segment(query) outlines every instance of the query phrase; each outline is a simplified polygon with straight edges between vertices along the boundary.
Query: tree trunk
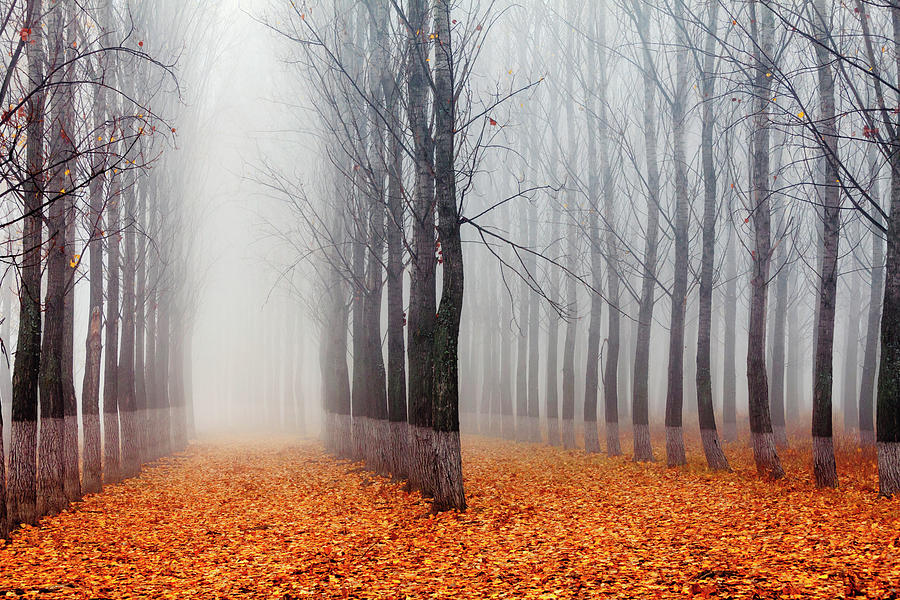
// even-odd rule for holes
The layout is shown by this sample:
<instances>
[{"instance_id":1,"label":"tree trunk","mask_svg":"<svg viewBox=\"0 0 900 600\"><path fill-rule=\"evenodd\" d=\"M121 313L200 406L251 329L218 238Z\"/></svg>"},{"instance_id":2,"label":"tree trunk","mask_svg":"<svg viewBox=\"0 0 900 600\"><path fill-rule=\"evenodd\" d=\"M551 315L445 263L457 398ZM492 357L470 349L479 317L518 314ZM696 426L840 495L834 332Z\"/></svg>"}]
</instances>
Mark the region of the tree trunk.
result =
<instances>
[{"instance_id":1,"label":"tree trunk","mask_svg":"<svg viewBox=\"0 0 900 600\"><path fill-rule=\"evenodd\" d=\"M887 236L887 253L885 269L885 287L881 327L881 359L878 377L877 400L876 444L878 457L879 483L879 494L889 497L900 491L900 153L895 151L890 154L891 178L891 204ZM894 44L900 44L900 6L892 2L891 10ZM900 142L900 128L894 126L894 138L890 141L895 149ZM895 59L900 68L900 54Z\"/></svg>"},{"instance_id":2,"label":"tree trunk","mask_svg":"<svg viewBox=\"0 0 900 600\"><path fill-rule=\"evenodd\" d=\"M632 414L635 461L653 461L650 441L649 418L649 353L655 298L659 221L660 179L657 159L656 90L652 74L655 70L650 49L646 39L642 39L642 48L644 80L644 99L643 122L647 175L647 200L648 216L643 263L643 277L639 308L632 390ZM634 9L640 16L640 9L635 2Z\"/></svg>"},{"instance_id":3,"label":"tree trunk","mask_svg":"<svg viewBox=\"0 0 900 600\"><path fill-rule=\"evenodd\" d=\"M116 389L118 394L118 399L121 429L121 477L133 477L140 472L139 437L139 430L136 420L134 357L135 335L135 284L136 264L135 215L133 211L135 202L133 178L129 176L122 191L122 208L126 211L124 215L123 230L125 250L121 274L123 287L122 306L121 340L119 351Z\"/></svg>"},{"instance_id":4,"label":"tree trunk","mask_svg":"<svg viewBox=\"0 0 900 600\"><path fill-rule=\"evenodd\" d=\"M867 321L867 329L859 398L859 436L860 446L864 448L874 448L875 444L873 401L875 390L876 375L878 371L878 347L880 331L881 308L884 292L884 246L880 232L872 230L871 285ZM880 197L877 185L877 171L874 152L869 152L869 163L873 181L873 187L870 193L876 199Z\"/></svg>"},{"instance_id":5,"label":"tree trunk","mask_svg":"<svg viewBox=\"0 0 900 600\"><path fill-rule=\"evenodd\" d=\"M437 311L436 284L434 193L434 145L430 132L428 115L429 79L427 58L430 46L429 33L432 28L431 12L427 0L409 0L408 11L410 29L407 33L410 48L408 67L408 112L414 145L415 181L414 199L412 208L414 253L411 260L411 274L407 348L409 397L408 405L412 447L409 478L410 484L427 495L431 493L433 484L429 475L429 464L432 460L433 443L432 414L434 390L434 370L435 316Z\"/></svg>"},{"instance_id":6,"label":"tree trunk","mask_svg":"<svg viewBox=\"0 0 900 600\"><path fill-rule=\"evenodd\" d=\"M788 259L786 247L787 239L782 239L779 244L777 265L780 269L775 278L775 301L773 325L773 347L772 366L771 399L770 406L772 413L773 429L777 448L786 448L788 444L786 434L785 411L785 353L786 319L788 295L788 283L790 275L789 269L786 264Z\"/></svg>"},{"instance_id":7,"label":"tree trunk","mask_svg":"<svg viewBox=\"0 0 900 600\"><path fill-rule=\"evenodd\" d=\"M702 245L696 366L696 381L699 423L704 453L709 468L713 470L730 470L728 462L719 442L714 409L711 370L711 356L710 347L712 324L712 308L715 258L717 207L717 187L714 151L714 134L715 122L712 103L715 91L714 67L716 36L719 2L711 2L710 7L705 55L701 76L702 111L701 147L704 194L704 206L702 232Z\"/></svg>"},{"instance_id":8,"label":"tree trunk","mask_svg":"<svg viewBox=\"0 0 900 600\"><path fill-rule=\"evenodd\" d=\"M39 516L56 514L65 508L67 501L64 486L65 473L64 452L64 412L63 359L65 324L65 299L68 277L69 259L65 242L67 205L65 166L70 153L60 132L71 131L65 118L66 108L60 94L50 106L48 189L49 201L47 263L47 281L45 301L45 328L41 347L40 370L40 432L38 454L38 485L37 512ZM64 9L60 2L52 2L47 14L48 58L49 84L59 84L61 75L51 75L63 66L65 60Z\"/></svg>"},{"instance_id":9,"label":"tree trunk","mask_svg":"<svg viewBox=\"0 0 900 600\"><path fill-rule=\"evenodd\" d=\"M673 162L675 177L674 258L674 276L671 298L671 315L666 405L666 454L668 466L679 466L686 463L683 432L684 358L685 322L689 260L689 221L690 203L688 198L687 165L684 148L686 121L685 107L687 88L687 40L681 40L676 55L676 81L672 107L673 133ZM681 19L682 7L681 0L675 0L675 19Z\"/></svg>"},{"instance_id":10,"label":"tree trunk","mask_svg":"<svg viewBox=\"0 0 900 600\"><path fill-rule=\"evenodd\" d=\"M772 68L769 63L772 53L774 29L773 16L769 7L761 5L760 0L751 0L751 32L754 42L755 73L753 82L755 101L751 146L751 216L755 239L755 249L751 252L753 257L747 365L751 438L757 470L760 475L778 479L784 475L775 447L769 410L768 386L766 368L766 333L767 295L771 255L770 231L771 219L769 200L769 158L770 146L768 106L770 102Z\"/></svg>"},{"instance_id":11,"label":"tree trunk","mask_svg":"<svg viewBox=\"0 0 900 600\"><path fill-rule=\"evenodd\" d=\"M435 387L433 409L435 468L433 511L465 510L466 506L463 484L459 430L458 361L458 341L460 320L463 307L464 274L460 227L461 221L457 202L454 160L454 146L456 110L452 71L454 58L451 34L450 0L434 0L435 62L434 76L435 186L435 198L438 215L438 233L443 253L443 285L435 332Z\"/></svg>"},{"instance_id":12,"label":"tree trunk","mask_svg":"<svg viewBox=\"0 0 900 600\"><path fill-rule=\"evenodd\" d=\"M723 411L724 437L727 442L737 441L736 408L736 340L737 305L737 277L736 252L737 240L731 240L726 250L726 258L724 304L724 341L723 358L724 362L723 375Z\"/></svg>"},{"instance_id":13,"label":"tree trunk","mask_svg":"<svg viewBox=\"0 0 900 600\"><path fill-rule=\"evenodd\" d=\"M44 165L43 128L44 119L45 93L39 86L26 102L28 121L26 127L27 178L24 183L23 253L20 275L21 282L19 326L13 372L13 385L10 466L8 494L10 526L35 523L37 519L36 508L36 485L38 392L41 352L41 265L43 205L44 199L41 183ZM30 32L26 49L28 61L28 79L32 82L42 82L44 77L43 30L40 23L43 13L41 0L27 0L24 30Z\"/></svg>"},{"instance_id":14,"label":"tree trunk","mask_svg":"<svg viewBox=\"0 0 900 600\"><path fill-rule=\"evenodd\" d=\"M831 69L831 57L825 47L831 29L827 19L824 0L816 0L813 6L816 34L821 43L815 46L818 65L818 86L821 114L818 124L825 157L825 176L819 196L824 204L823 230L824 234L824 250L819 293L818 332L815 354L815 375L813 399L813 421L812 425L814 473L818 487L836 487L838 482L833 446L832 418L833 370L833 346L840 226L840 196L835 113L834 81Z\"/></svg>"}]
</instances>

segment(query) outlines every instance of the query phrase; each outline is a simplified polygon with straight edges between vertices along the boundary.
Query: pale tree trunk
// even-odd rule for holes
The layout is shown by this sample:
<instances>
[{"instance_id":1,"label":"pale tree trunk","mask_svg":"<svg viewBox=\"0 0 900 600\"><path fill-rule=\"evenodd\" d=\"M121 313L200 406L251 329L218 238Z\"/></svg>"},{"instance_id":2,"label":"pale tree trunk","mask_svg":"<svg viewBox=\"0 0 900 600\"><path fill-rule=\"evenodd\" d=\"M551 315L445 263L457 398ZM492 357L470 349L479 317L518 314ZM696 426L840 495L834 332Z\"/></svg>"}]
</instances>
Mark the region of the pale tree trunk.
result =
<instances>
[{"instance_id":1,"label":"pale tree trunk","mask_svg":"<svg viewBox=\"0 0 900 600\"><path fill-rule=\"evenodd\" d=\"M12 414L8 494L10 527L20 524L32 524L36 522L36 491L38 393L41 353L41 263L43 206L44 198L40 182L43 176L44 162L43 127L45 104L45 93L42 87L44 76L43 30L40 23L43 12L41 0L27 0L23 29L29 32L26 50L28 62L28 82L36 88L25 103L28 119L26 127L26 144L27 177L24 183L24 212L22 241L23 253L20 275L21 280L19 325L13 371Z\"/></svg>"},{"instance_id":2,"label":"pale tree trunk","mask_svg":"<svg viewBox=\"0 0 900 600\"><path fill-rule=\"evenodd\" d=\"M769 7L761 5L760 0L751 0L751 33L754 44L754 72L753 76L754 112L751 145L751 188L750 201L754 240L748 346L747 365L751 438L757 472L764 477L779 478L785 476L776 451L770 417L766 365L766 337L767 295L771 256L770 228L771 224L769 193L769 158L770 146L769 104L771 100L771 71L770 58L772 54L774 29L773 16Z\"/></svg>"},{"instance_id":3,"label":"pale tree trunk","mask_svg":"<svg viewBox=\"0 0 900 600\"><path fill-rule=\"evenodd\" d=\"M550 303L559 304L560 273L558 268L550 269L547 293L549 301L547 308L548 329L546 371L546 395L545 399L548 427L548 443L553 446L561 446L559 411L559 330L560 318L556 310ZM550 222L550 238L546 251L548 256L556 260L560 227L559 194L555 192L548 203L548 218ZM556 131L558 126L559 94L557 86L550 86L550 107L549 116L551 120L550 131ZM559 160L559 145L552 142L549 159L549 169L553 184L557 184L557 172ZM505 325L501 318L501 326Z\"/></svg>"},{"instance_id":4,"label":"pale tree trunk","mask_svg":"<svg viewBox=\"0 0 900 600\"><path fill-rule=\"evenodd\" d=\"M133 212L135 200L133 176L128 175L121 195L124 212L123 230L124 242L124 259L121 272L123 285L122 304L121 342L119 347L117 388L121 430L121 477L132 477L138 474L140 470L139 441L136 414L134 378L135 312L135 278L136 266L135 213Z\"/></svg>"},{"instance_id":5,"label":"pale tree trunk","mask_svg":"<svg viewBox=\"0 0 900 600\"><path fill-rule=\"evenodd\" d=\"M846 344L844 378L844 391L842 395L844 408L844 431L845 435L859 431L859 422L857 398L857 376L859 368L858 350L860 333L859 322L861 315L858 307L850 306L847 311L847 320L845 332L846 338ZM851 280L857 279L852 274Z\"/></svg>"},{"instance_id":6,"label":"pale tree trunk","mask_svg":"<svg viewBox=\"0 0 900 600\"><path fill-rule=\"evenodd\" d=\"M573 277L566 275L566 298L565 305L568 316L566 323L563 351L562 380L562 435L563 447L567 449L574 448L576 444L574 423L575 403L575 350L578 314L576 282ZM575 0L568 0L567 11L569 26L567 32L567 44L569 55L568 65L565 72L565 88L570 96L566 103L566 113L568 148L565 159L569 164L577 164L578 156L576 139L579 125L576 121L574 110L575 101L573 84L574 72L578 64L578 53L574 35L574 28L580 17L580 4ZM566 190L562 216L566 221L566 235L567 241L565 267L570 272L574 272L578 251L576 217L574 213L576 193L569 183Z\"/></svg>"},{"instance_id":7,"label":"pale tree trunk","mask_svg":"<svg viewBox=\"0 0 900 600\"><path fill-rule=\"evenodd\" d=\"M603 300L601 295L602 283L602 241L599 230L600 194L600 183L597 161L597 153L598 129L606 125L597 121L594 102L597 59L596 44L588 42L586 63L588 75L584 82L585 112L587 116L588 212L588 241L590 248L591 285L594 288L591 293L586 359L584 404L583 411L585 434L585 452L596 453L601 451L598 432L597 411L600 377L600 350ZM596 4L592 4L586 16L588 30L596 37L596 31L598 27L597 8ZM574 219L574 215L570 215L570 223Z\"/></svg>"},{"instance_id":8,"label":"pale tree trunk","mask_svg":"<svg viewBox=\"0 0 900 600\"><path fill-rule=\"evenodd\" d=\"M772 348L773 352L771 370L772 375L770 404L776 447L785 449L788 445L786 433L785 412L785 350L786 322L788 285L790 274L789 268L786 264L788 258L786 249L787 239L783 239L779 241L777 265L780 269L775 278L775 301L772 332L773 338Z\"/></svg>"},{"instance_id":9,"label":"pale tree trunk","mask_svg":"<svg viewBox=\"0 0 900 600\"><path fill-rule=\"evenodd\" d=\"M406 315L404 311L404 268L403 255L405 224L403 182L402 149L398 135L390 135L388 161L388 185L387 266L388 340L387 395L390 426L390 470L395 477L406 478L408 473L407 463L409 434L407 426L406 369L406 352L404 334L406 323ZM401 90L389 70L384 69L382 85L392 123L400 123Z\"/></svg>"},{"instance_id":10,"label":"pale tree trunk","mask_svg":"<svg viewBox=\"0 0 900 600\"><path fill-rule=\"evenodd\" d=\"M500 404L500 429L501 437L510 440L515 438L515 423L511 382L512 372L512 344L510 338L510 324L514 307L509 293L503 278L498 276L497 283L499 287L500 310L500 366L499 370L500 378L499 384ZM504 205L501 209L501 222L509 223L508 209ZM504 247L503 252L508 254L508 249Z\"/></svg>"},{"instance_id":11,"label":"pale tree trunk","mask_svg":"<svg viewBox=\"0 0 900 600\"><path fill-rule=\"evenodd\" d=\"M117 483L120 479L120 450L118 396L118 365L117 361L119 342L119 264L120 226L119 215L121 196L120 175L112 177L110 197L108 203L108 226L107 235L108 251L105 344L106 350L103 389L103 445L104 449L103 476L104 483Z\"/></svg>"},{"instance_id":12,"label":"pale tree trunk","mask_svg":"<svg viewBox=\"0 0 900 600\"><path fill-rule=\"evenodd\" d=\"M815 46L818 65L818 86L821 114L817 122L825 156L825 176L819 196L824 204L823 229L824 249L819 292L818 315L813 398L813 461L817 487L836 487L838 482L833 446L832 406L833 384L833 348L840 227L840 207L839 164L836 129L834 80L831 65L832 58L824 46L830 34L830 19L823 0L817 0L812 6L817 37L821 43Z\"/></svg>"},{"instance_id":13,"label":"pale tree trunk","mask_svg":"<svg viewBox=\"0 0 900 600\"><path fill-rule=\"evenodd\" d=\"M530 290L527 281L528 273L522 273L519 288L518 308L519 310L516 328L518 334L515 395L516 409L516 439L521 442L529 442L529 433L527 420L528 406L528 320L530 304L529 299ZM523 241L528 239L528 230L527 215L525 210L519 209L519 234Z\"/></svg>"},{"instance_id":14,"label":"pale tree trunk","mask_svg":"<svg viewBox=\"0 0 900 600\"><path fill-rule=\"evenodd\" d=\"M726 250L726 258L724 303L723 394L723 421L725 441L734 442L737 438L736 411L736 332L737 310L737 276L736 253L737 240L731 240Z\"/></svg>"},{"instance_id":15,"label":"pale tree trunk","mask_svg":"<svg viewBox=\"0 0 900 600\"><path fill-rule=\"evenodd\" d=\"M687 79L687 40L680 40L676 56L676 81L672 104L673 136L673 163L675 176L674 257L674 277L671 296L671 314L666 405L666 456L668 466L679 466L686 463L683 432L684 360L685 322L689 261L689 222L690 202L688 198L687 165L684 147L685 143ZM681 19L683 8L680 0L675 1L675 18Z\"/></svg>"},{"instance_id":16,"label":"pale tree trunk","mask_svg":"<svg viewBox=\"0 0 900 600\"><path fill-rule=\"evenodd\" d=\"M859 443L862 448L874 448L875 442L873 405L876 377L878 370L878 348L880 332L881 308L884 292L884 246L880 232L872 230L871 283L867 322L866 339L863 362L863 368L860 385L858 414L859 418ZM869 194L876 199L880 197L878 188L876 160L873 146L869 153L869 164L873 180L873 186Z\"/></svg>"},{"instance_id":17,"label":"pale tree trunk","mask_svg":"<svg viewBox=\"0 0 900 600\"><path fill-rule=\"evenodd\" d=\"M528 297L528 360L527 403L527 433L529 441L538 443L542 441L540 424L539 371L540 311L539 295L531 292ZM529 246L537 252L537 235L538 221L536 204L532 202L528 206L528 240ZM537 277L537 256L530 253L526 258L526 264L533 277Z\"/></svg>"},{"instance_id":18,"label":"pale tree trunk","mask_svg":"<svg viewBox=\"0 0 900 600\"><path fill-rule=\"evenodd\" d=\"M714 134L715 122L712 103L715 91L714 64L715 57L716 31L719 7L719 2L711 2L708 21L709 30L701 76L702 110L701 155L704 191L704 206L702 230L702 243L696 364L696 383L698 406L698 417L704 453L709 468L713 470L730 470L729 464L719 442L714 411L710 345L712 326L712 305L713 295L717 215L717 187L714 152Z\"/></svg>"},{"instance_id":19,"label":"pale tree trunk","mask_svg":"<svg viewBox=\"0 0 900 600\"><path fill-rule=\"evenodd\" d=\"M433 509L437 511L467 508L463 487L459 425L458 335L463 303L463 255L460 234L460 216L456 196L456 174L454 166L454 146L456 111L452 66L454 57L451 36L450 0L434 0L435 62L434 76L435 146L435 201L439 218L438 233L443 252L443 285L435 332L435 390L432 411L435 434L434 442L435 468Z\"/></svg>"},{"instance_id":20,"label":"pale tree trunk","mask_svg":"<svg viewBox=\"0 0 900 600\"><path fill-rule=\"evenodd\" d=\"M650 441L649 418L649 354L655 297L659 223L660 179L657 157L656 104L656 85L652 73L656 70L647 40L642 40L642 49L644 80L644 97L643 122L647 175L647 202L648 216L643 263L643 275L638 317L638 328L636 340L632 392L632 412L634 455L634 461L653 461ZM648 23L646 17L642 17L637 3L633 3L633 8L644 25Z\"/></svg>"},{"instance_id":21,"label":"pale tree trunk","mask_svg":"<svg viewBox=\"0 0 900 600\"><path fill-rule=\"evenodd\" d=\"M603 180L602 187L603 202L602 213L604 222L607 270L608 332L608 340L603 380L607 454L612 457L621 455L618 402L620 339L620 291L619 252L614 223L615 211L614 183L609 155L609 128L607 110L609 80L606 53L606 23L607 13L602 4L597 10L602 11L596 29L598 61L600 76L599 107L599 147L600 169Z\"/></svg>"},{"instance_id":22,"label":"pale tree trunk","mask_svg":"<svg viewBox=\"0 0 900 600\"><path fill-rule=\"evenodd\" d=\"M145 365L146 314L147 308L147 262L148 258L147 245L147 210L149 187L145 184L141 190L138 208L138 224L136 256L137 260L137 267L135 301L135 342L134 365L135 391L136 426L138 457L139 465L147 461L148 441L147 393Z\"/></svg>"}]
</instances>

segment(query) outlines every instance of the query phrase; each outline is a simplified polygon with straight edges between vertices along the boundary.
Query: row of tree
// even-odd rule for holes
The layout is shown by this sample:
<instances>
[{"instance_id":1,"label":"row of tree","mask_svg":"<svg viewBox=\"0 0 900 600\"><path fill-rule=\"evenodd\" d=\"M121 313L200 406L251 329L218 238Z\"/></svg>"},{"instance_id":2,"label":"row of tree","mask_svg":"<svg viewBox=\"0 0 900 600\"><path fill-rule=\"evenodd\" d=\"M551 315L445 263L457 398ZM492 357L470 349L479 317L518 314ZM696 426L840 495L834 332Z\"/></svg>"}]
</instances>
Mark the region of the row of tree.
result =
<instances>
[{"instance_id":1,"label":"row of tree","mask_svg":"<svg viewBox=\"0 0 900 600\"><path fill-rule=\"evenodd\" d=\"M272 187L290 199L318 261L326 445L341 455L365 459L377 470L409 477L413 485L436 495L436 507L462 507L439 490L445 479L459 481L456 335L460 313L436 310L437 289L457 312L462 306L459 228L467 232L469 272L479 276L464 375L464 404L496 418L501 434L538 442L544 416L550 442L573 446L576 391L581 391L586 450L599 452L598 403L602 387L607 453L620 454L619 413L621 390L629 392L635 460L650 460L651 389L663 388L668 465L685 463L683 416L687 388L695 398L704 451L711 469L728 469L715 418L713 344L721 322L722 401L727 436L734 437L738 397L746 395L753 452L761 476L782 477L776 446L785 444L785 406L810 393L815 480L823 487L838 484L833 446L834 338L840 265L851 283L843 299L858 306L861 286L869 305L865 325L855 329L866 334L858 396L848 421L858 423L861 444L877 444L881 494L892 495L900 484L897 253L900 128L900 3L649 0L531 2L521 5L469 2L369 0L336 5L334 10L296 6L286 37L300 44L297 56L313 90L330 177L312 190L273 173ZM747 388L736 384L736 342L746 330ZM812 321L805 331L797 316L811 298ZM585 349L576 353L581 320L588 320ZM805 392L797 372L807 364L812 382ZM519 339L514 366L509 331ZM542 339L547 347L544 368L539 364ZM669 344L654 344L662 328ZM685 362L687 344L697 352Z\"/></svg>"},{"instance_id":2,"label":"row of tree","mask_svg":"<svg viewBox=\"0 0 900 600\"><path fill-rule=\"evenodd\" d=\"M181 40L193 9L172 3L148 4L126 0L100 0L89 5L69 0L32 0L2 3L4 41L12 50L6 58L0 126L6 240L4 294L4 332L15 331L15 340L4 336L5 347L12 350L11 406L8 475L0 470L0 536L11 528L63 510L72 501L139 472L142 464L186 446L191 417L185 383L186 357L193 306L182 259L192 251L183 229L190 216L172 193L188 170L165 154L177 132L166 119L179 113L180 100L172 66L160 58L171 54L153 40ZM88 319L83 382L78 396L75 380L75 316ZM82 285L89 287L89 304L76 313L75 290ZM10 318L16 296L19 304L17 322ZM147 51L150 44L160 48L156 56ZM8 464L0 455L0 469Z\"/></svg>"}]
</instances>

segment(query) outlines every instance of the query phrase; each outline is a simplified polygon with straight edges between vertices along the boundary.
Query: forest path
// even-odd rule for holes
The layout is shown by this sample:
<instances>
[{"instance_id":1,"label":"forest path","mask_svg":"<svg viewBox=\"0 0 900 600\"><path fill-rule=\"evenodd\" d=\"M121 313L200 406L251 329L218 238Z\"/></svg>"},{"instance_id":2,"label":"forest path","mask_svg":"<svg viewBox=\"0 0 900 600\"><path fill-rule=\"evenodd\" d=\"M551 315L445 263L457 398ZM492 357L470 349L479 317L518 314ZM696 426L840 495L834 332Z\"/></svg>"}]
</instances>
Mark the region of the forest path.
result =
<instances>
[{"instance_id":1,"label":"forest path","mask_svg":"<svg viewBox=\"0 0 900 600\"><path fill-rule=\"evenodd\" d=\"M785 453L786 468L802 475L780 483L757 482L746 451L729 448L735 474L708 474L694 445L688 468L676 470L607 457L466 436L464 440L464 466L470 509L464 514L430 515L426 501L349 463L327 457L317 442L286 439L221 439L192 444L188 451L149 468L138 478L112 486L33 528L25 528L0 550L0 595L51 598L175 597L180 598L491 598L706 597L731 598L846 597L857 590L876 597L900 585L900 502L877 499L872 490L871 461L857 458L859 475L834 492L811 489L803 451Z\"/></svg>"}]
</instances>

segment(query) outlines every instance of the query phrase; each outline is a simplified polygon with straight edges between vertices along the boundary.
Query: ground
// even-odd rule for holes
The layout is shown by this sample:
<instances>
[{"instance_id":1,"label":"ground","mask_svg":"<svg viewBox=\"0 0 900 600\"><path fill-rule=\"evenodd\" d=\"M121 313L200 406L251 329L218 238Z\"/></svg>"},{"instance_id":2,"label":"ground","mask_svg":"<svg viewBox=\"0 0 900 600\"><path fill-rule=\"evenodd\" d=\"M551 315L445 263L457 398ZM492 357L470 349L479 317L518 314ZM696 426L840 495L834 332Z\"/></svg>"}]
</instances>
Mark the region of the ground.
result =
<instances>
[{"instance_id":1,"label":"ground","mask_svg":"<svg viewBox=\"0 0 900 600\"><path fill-rule=\"evenodd\" d=\"M469 511L431 515L427 501L350 463L328 457L317 442L288 439L217 439L192 444L188 451L150 466L141 476L91 496L64 513L18 532L0 551L0 595L51 598L455 598L791 598L898 597L900 593L900 501L876 498L874 462L849 447L838 450L842 489L818 491L811 484L808 447L782 453L789 476L785 482L759 482L742 443L727 448L735 473L708 474L696 443L689 444L689 467L678 469L564 450L465 436L464 465Z\"/></svg>"}]
</instances>

